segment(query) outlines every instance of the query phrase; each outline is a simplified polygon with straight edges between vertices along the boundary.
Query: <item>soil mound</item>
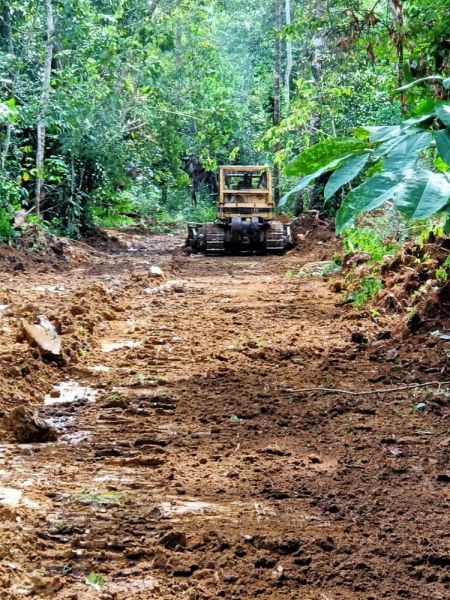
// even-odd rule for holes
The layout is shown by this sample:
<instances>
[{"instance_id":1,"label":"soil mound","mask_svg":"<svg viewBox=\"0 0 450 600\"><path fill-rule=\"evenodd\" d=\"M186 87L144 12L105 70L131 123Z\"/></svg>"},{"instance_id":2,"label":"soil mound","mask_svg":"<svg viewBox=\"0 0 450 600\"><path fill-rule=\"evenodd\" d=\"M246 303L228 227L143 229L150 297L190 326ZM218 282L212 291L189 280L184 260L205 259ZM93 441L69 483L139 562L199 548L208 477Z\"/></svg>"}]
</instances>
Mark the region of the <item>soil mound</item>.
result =
<instances>
[{"instance_id":1,"label":"soil mound","mask_svg":"<svg viewBox=\"0 0 450 600\"><path fill-rule=\"evenodd\" d=\"M339 241L335 235L334 224L333 220L325 220L321 218L318 211L311 211L292 220L292 230L297 253L308 253L317 252L319 260L329 258L340 248Z\"/></svg>"}]
</instances>

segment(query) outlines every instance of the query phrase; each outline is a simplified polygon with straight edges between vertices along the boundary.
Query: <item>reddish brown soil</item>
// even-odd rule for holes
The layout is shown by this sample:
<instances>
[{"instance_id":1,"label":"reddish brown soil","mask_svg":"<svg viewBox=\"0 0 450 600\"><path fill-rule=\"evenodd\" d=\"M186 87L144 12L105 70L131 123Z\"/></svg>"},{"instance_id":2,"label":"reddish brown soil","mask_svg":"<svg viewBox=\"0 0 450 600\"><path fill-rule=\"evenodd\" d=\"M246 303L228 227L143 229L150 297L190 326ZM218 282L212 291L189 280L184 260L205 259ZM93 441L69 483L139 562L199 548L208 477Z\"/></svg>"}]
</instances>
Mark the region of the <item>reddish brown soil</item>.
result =
<instances>
[{"instance_id":1,"label":"reddish brown soil","mask_svg":"<svg viewBox=\"0 0 450 600\"><path fill-rule=\"evenodd\" d=\"M27 597L67 599L284 599L312 600L445 599L449 597L449 385L373 395L358 395L362 390L393 388L408 384L450 380L445 343L425 332L405 337L405 317L395 314L374 318L343 305L324 278L295 276L305 262L330 258L335 250L331 238L324 244L309 244L282 257L251 256L216 258L183 255L180 238L118 232L114 241L73 246L42 274L29 256L3 255L0 322L2 330L0 407L4 414L0 440L0 598L9 599ZM51 362L21 339L18 317L30 318L45 313L63 335L64 360ZM32 406L60 432L57 442L16 444L9 414L18 405ZM97 390L96 399L85 395L74 402L41 406L54 384L70 380ZM316 386L357 391L357 395L299 391ZM102 591L96 591L84 582L89 572L104 576ZM164 280L153 279L147 271L152 264L165 269ZM131 345L104 353L102 345L122 342Z\"/></svg>"}]
</instances>

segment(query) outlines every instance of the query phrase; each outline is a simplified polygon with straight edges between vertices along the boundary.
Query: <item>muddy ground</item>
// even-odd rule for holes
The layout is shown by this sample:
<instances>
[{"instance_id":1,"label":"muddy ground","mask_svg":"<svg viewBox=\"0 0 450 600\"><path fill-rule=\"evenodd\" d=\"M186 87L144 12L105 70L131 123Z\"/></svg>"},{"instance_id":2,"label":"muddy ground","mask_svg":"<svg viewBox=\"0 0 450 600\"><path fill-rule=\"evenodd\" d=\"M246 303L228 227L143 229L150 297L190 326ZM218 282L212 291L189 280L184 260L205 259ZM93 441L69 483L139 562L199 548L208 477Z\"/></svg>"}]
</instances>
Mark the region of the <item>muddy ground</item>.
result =
<instances>
[{"instance_id":1,"label":"muddy ground","mask_svg":"<svg viewBox=\"0 0 450 600\"><path fill-rule=\"evenodd\" d=\"M310 242L282 257L251 256L216 258L183 255L180 236L152 236L140 231L123 231L72 246L64 245L42 256L5 251L1 255L0 328L2 332L0 390L0 597L5 600L25 597L68 599L209 599L246 600L251 598L315 600L403 598L435 600L449 599L449 471L450 433L448 401L450 384L367 395L361 391L399 388L416 383L449 381L447 344L423 330L411 336L401 315L371 313L344 305L325 277L296 275L304 263L330 258L335 250L332 243ZM63 355L58 361L44 357L22 337L20 319L32 320L44 314L62 334ZM58 432L57 440L25 444L28 424L17 406L31 408ZM352 389L355 394L300 390L317 387ZM164 278L149 274L151 265L164 269Z\"/></svg>"}]
</instances>

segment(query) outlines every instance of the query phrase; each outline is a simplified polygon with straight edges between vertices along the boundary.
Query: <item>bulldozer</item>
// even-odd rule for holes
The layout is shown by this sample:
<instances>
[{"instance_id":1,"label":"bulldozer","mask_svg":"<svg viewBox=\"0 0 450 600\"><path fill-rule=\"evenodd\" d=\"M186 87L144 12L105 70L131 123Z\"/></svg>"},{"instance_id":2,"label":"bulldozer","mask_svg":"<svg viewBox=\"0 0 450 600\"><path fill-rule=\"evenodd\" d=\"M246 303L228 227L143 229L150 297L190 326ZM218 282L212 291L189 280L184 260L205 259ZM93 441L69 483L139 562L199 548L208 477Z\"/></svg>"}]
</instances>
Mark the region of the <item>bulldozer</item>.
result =
<instances>
[{"instance_id":1,"label":"bulldozer","mask_svg":"<svg viewBox=\"0 0 450 600\"><path fill-rule=\"evenodd\" d=\"M188 236L186 244L195 252L203 252L211 256L220 256L226 253L255 252L282 254L292 243L291 225L277 220L272 192L272 174L270 168L261 166L220 166L218 175L217 219L212 223L188 223Z\"/></svg>"}]
</instances>

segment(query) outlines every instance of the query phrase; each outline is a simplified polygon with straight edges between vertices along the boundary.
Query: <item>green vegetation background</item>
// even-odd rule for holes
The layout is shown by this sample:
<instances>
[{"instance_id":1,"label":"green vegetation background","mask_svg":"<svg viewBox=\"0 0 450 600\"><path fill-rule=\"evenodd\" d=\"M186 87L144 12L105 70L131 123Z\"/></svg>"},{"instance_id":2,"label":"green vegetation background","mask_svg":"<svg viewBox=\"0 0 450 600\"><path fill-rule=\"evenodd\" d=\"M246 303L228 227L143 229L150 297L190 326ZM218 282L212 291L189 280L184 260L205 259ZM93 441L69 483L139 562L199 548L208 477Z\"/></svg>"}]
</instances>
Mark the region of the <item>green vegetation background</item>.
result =
<instances>
[{"instance_id":1,"label":"green vegetation background","mask_svg":"<svg viewBox=\"0 0 450 600\"><path fill-rule=\"evenodd\" d=\"M210 220L214 215L214 173L219 163L267 163L282 168L281 193L297 188L285 208L297 213L311 206L333 216L351 192L383 168L379 161L366 161L353 178L324 192L332 170L343 166L342 155L332 149L364 127L367 135L357 137L360 147L346 148L353 158L377 146L368 127L398 125L427 101L446 103L449 91L436 79L408 88L417 79L437 75L443 83L450 72L450 0L375 1L271 0L95 0L0 1L0 239L6 243L19 234L12 224L18 211L25 210L32 222L37 180L45 182L40 212L45 225L57 233L78 237L95 225L116 226L144 218L163 225L172 220ZM437 155L434 134L450 124L437 118L414 125L429 128L430 144L416 153L420 168L447 177L450 143L442 132ZM342 158L334 167L317 172L331 161L311 163L307 171L291 168L306 149L324 143L332 153L321 159ZM37 168L37 126L41 118L46 130L44 165ZM44 64L49 42L52 47L49 99L45 102ZM49 6L53 13L55 27L50 42L47 38ZM438 210L424 213L426 220L447 209L448 197ZM281 120L273 119L277 94L281 101ZM297 178L314 175L300 188ZM351 216L368 206L361 202ZM405 92L394 92L402 84Z\"/></svg>"}]
</instances>

